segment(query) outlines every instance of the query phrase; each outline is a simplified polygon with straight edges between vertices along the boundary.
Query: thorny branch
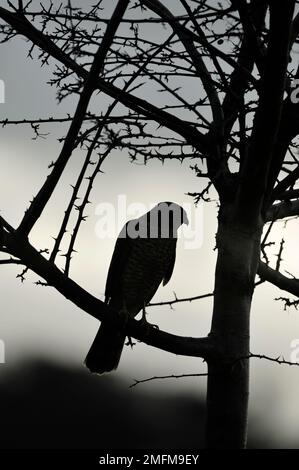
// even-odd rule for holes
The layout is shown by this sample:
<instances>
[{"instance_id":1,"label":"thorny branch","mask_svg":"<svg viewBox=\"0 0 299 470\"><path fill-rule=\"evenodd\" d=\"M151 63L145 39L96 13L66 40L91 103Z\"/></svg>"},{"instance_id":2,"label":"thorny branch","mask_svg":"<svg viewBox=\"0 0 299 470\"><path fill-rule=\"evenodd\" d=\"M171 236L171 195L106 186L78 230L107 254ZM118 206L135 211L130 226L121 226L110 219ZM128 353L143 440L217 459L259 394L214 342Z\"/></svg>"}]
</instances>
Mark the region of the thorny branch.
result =
<instances>
[{"instance_id":1,"label":"thorny branch","mask_svg":"<svg viewBox=\"0 0 299 470\"><path fill-rule=\"evenodd\" d=\"M152 381L170 379L192 378L201 377L207 377L209 373L192 373L188 374L184 373L185 374L174 375L176 374L160 376L155 376L144 379L134 379L134 383L130 385L130 389L140 384L145 383ZM254 358L260 359L275 363L281 365L295 366L299 367L299 363L285 360L283 357L279 356L277 358L273 357L270 357L266 355L252 354L252 352L249 356L240 358L241 359L236 360L231 364L235 366L236 362Z\"/></svg>"}]
</instances>

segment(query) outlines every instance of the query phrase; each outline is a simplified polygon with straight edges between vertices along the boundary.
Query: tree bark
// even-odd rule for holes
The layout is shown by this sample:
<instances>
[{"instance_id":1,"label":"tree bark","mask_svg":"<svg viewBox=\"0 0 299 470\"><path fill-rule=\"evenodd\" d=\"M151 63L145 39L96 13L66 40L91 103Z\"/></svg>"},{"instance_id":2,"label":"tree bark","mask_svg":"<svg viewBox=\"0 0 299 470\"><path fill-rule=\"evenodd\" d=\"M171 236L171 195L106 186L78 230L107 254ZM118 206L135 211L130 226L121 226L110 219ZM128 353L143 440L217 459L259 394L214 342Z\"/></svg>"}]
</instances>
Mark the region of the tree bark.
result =
<instances>
[{"instance_id":1,"label":"tree bark","mask_svg":"<svg viewBox=\"0 0 299 470\"><path fill-rule=\"evenodd\" d=\"M247 427L247 416L249 385L249 357L250 311L255 279L259 261L262 224L257 223L255 228L246 228L239 226L234 220L219 220L217 239L218 256L215 279L215 294L211 334L219 352L218 359L208 360L208 368L209 372L207 396L207 448L226 448L237 449L246 447Z\"/></svg>"}]
</instances>

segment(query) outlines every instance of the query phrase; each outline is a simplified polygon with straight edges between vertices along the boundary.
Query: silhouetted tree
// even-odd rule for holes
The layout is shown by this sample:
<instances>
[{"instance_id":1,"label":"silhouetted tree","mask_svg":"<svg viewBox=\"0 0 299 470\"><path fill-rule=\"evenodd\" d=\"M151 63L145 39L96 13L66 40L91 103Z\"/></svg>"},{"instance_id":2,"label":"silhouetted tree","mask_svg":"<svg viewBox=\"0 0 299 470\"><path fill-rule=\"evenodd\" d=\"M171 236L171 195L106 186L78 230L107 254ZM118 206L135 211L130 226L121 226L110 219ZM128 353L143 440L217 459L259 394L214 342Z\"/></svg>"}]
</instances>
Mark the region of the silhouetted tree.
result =
<instances>
[{"instance_id":1,"label":"silhouetted tree","mask_svg":"<svg viewBox=\"0 0 299 470\"><path fill-rule=\"evenodd\" d=\"M69 121L69 129L62 143L61 151L49 175L16 229L1 217L1 246L12 258L0 262L19 263L32 270L80 308L100 320L105 317L116 325L121 321L116 313L73 281L69 275L72 254L93 184L103 162L114 148L127 149L132 159L195 160L194 170L199 178L207 178L207 186L192 196L198 201L207 199L212 184L219 195L219 209L217 239L218 258L215 274L214 303L211 332L206 338L190 338L177 336L145 326L132 319L127 322L127 334L151 345L173 353L204 358L208 364L207 421L207 446L211 448L243 448L246 444L246 431L249 377L249 322L252 296L256 285L256 276L294 295L299 296L299 281L279 272L283 242L275 269L270 268L266 250L270 233L275 221L299 215L299 191L296 187L299 169L295 138L299 132L299 106L293 80L299 77L294 61L299 22L295 0L229 0L217 3L213 0L180 0L173 2L158 0L120 0L107 3L114 8L110 17L105 16L107 4L100 0L88 10L73 7L70 0L63 2L41 2L35 11L32 2L7 1L7 8L0 7L2 41L8 41L19 35L25 37L30 45L29 55L34 58L34 49L38 48L38 59L43 64L56 64L51 84L57 87L59 101L74 93L79 97L74 117L21 122L30 124L38 137L42 123ZM87 152L68 207L62 214L62 223L49 258L29 243L28 236L46 207L74 151L79 146ZM67 251L64 273L56 266L55 261L72 213L77 208L78 216ZM99 92L108 96L97 115L89 111L91 100ZM84 178L93 164L83 201L78 205L77 198ZM148 83L152 92L163 92L163 104L156 106L149 97ZM150 23L154 31L149 40L147 32ZM190 97L189 82L197 95ZM2 125L19 122L5 120Z\"/></svg>"}]
</instances>

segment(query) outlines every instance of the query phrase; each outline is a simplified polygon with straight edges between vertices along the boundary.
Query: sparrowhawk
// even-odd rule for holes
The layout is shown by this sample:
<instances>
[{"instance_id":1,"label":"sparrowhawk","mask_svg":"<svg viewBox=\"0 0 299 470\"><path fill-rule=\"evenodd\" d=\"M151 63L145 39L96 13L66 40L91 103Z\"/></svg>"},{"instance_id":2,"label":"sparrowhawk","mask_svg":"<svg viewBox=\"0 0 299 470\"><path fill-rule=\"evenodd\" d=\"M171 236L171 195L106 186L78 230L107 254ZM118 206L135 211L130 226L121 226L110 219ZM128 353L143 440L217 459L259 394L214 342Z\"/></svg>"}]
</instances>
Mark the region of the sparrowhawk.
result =
<instances>
[{"instance_id":1,"label":"sparrowhawk","mask_svg":"<svg viewBox=\"0 0 299 470\"><path fill-rule=\"evenodd\" d=\"M125 310L129 316L135 317L141 311L145 312L145 307L150 301L156 292L161 282L166 285L170 279L174 268L176 254L177 230L184 223L188 223L187 215L184 209L175 203L164 202L158 204L151 210L137 219L131 220L125 224L117 239L109 268L105 292L105 302L116 311ZM85 360L86 365L92 372L101 373L110 371L117 368L125 341L126 335L124 331L103 321Z\"/></svg>"}]
</instances>

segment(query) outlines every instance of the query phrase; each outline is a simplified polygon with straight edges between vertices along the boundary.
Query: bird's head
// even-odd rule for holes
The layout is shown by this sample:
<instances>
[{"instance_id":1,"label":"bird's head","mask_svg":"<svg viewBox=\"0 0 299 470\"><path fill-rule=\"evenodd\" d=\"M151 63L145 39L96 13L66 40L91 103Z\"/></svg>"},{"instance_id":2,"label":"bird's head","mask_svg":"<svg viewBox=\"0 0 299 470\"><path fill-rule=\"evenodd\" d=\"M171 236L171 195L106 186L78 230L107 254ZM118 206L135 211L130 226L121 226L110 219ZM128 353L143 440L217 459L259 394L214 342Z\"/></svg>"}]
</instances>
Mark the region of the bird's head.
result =
<instances>
[{"instance_id":1,"label":"bird's head","mask_svg":"<svg viewBox=\"0 0 299 470\"><path fill-rule=\"evenodd\" d=\"M176 236L176 232L181 225L189 223L188 219L187 214L183 207L173 202L166 201L158 203L149 213L154 216L158 214L159 218L159 225L163 235L163 230L168 231L170 237ZM155 218L153 216L153 221Z\"/></svg>"},{"instance_id":2,"label":"bird's head","mask_svg":"<svg viewBox=\"0 0 299 470\"><path fill-rule=\"evenodd\" d=\"M172 213L173 215L174 225L178 228L183 224L189 225L189 221L185 209L176 203L167 201L165 202L160 202L157 206L163 210L163 206L166 209L164 210L169 212L167 213Z\"/></svg>"}]
</instances>

